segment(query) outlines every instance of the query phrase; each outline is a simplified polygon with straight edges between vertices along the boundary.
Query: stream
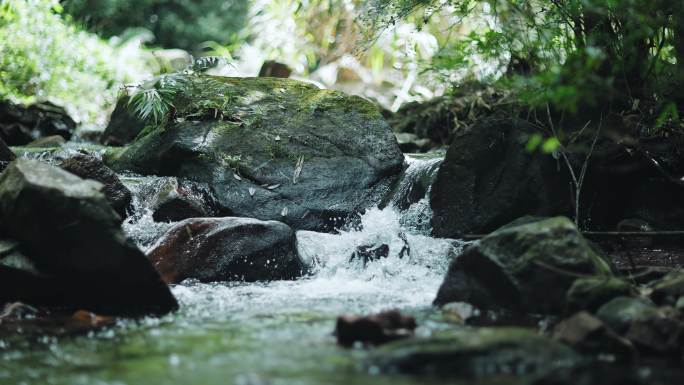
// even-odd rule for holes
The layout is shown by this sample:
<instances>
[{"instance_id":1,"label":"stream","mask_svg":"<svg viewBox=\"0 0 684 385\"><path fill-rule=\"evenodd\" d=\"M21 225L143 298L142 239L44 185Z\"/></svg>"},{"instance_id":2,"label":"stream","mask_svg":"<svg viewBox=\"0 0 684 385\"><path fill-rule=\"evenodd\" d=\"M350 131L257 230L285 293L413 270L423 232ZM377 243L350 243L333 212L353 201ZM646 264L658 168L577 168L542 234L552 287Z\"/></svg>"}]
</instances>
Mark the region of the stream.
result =
<instances>
[{"instance_id":1,"label":"stream","mask_svg":"<svg viewBox=\"0 0 684 385\"><path fill-rule=\"evenodd\" d=\"M379 374L377 368L366 366L363 361L370 351L360 346L349 349L338 347L333 333L336 317L342 314L366 314L395 308L416 318L419 325L416 334L425 335L448 325L431 305L449 263L464 245L458 241L429 237L429 205L424 197L402 209L395 204L367 210L355 228L332 234L297 231L297 247L301 256L312 261L315 266L311 274L298 280L255 283L204 283L188 280L171 288L180 303L180 311L163 317L138 320L119 320L115 326L80 336L41 336L37 338L0 338L0 384L140 385L155 384L341 384L442 384L443 379ZM162 178L125 175L122 180L134 192L134 209L124 224L124 230L144 251L172 224L152 222L148 196ZM438 169L439 157L407 157L408 168L397 190L412 189L418 174ZM359 260L350 261L350 256L358 245L384 243L390 246L389 257L363 265ZM406 241L411 255L400 258L399 254Z\"/></svg>"}]
</instances>

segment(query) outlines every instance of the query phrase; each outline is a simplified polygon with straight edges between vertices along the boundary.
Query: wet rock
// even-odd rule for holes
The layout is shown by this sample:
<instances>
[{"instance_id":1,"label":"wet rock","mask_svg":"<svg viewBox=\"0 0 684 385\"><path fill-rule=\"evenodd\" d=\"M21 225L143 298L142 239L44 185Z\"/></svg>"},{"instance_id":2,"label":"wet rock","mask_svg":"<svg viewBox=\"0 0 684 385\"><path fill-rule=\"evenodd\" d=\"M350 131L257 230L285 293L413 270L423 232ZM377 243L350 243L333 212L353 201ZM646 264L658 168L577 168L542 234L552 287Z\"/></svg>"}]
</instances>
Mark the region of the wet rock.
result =
<instances>
[{"instance_id":1,"label":"wet rock","mask_svg":"<svg viewBox=\"0 0 684 385\"><path fill-rule=\"evenodd\" d=\"M298 278L307 269L296 253L294 232L288 225L274 221L264 221L248 218L226 217L224 218L195 218L184 220L173 227L148 251L148 256L168 283L177 283L189 278L197 279L203 282L224 281L261 281Z\"/></svg>"},{"instance_id":2,"label":"wet rock","mask_svg":"<svg viewBox=\"0 0 684 385\"><path fill-rule=\"evenodd\" d=\"M8 163L16 158L16 156L3 140L4 139L0 138L0 172L2 172L6 167Z\"/></svg>"},{"instance_id":3,"label":"wet rock","mask_svg":"<svg viewBox=\"0 0 684 385\"><path fill-rule=\"evenodd\" d=\"M62 136L58 135L50 135L52 136L47 136L36 139L27 144L26 143L26 147L36 147L40 148L55 147L60 147L64 145L66 141Z\"/></svg>"},{"instance_id":4,"label":"wet rock","mask_svg":"<svg viewBox=\"0 0 684 385\"><path fill-rule=\"evenodd\" d=\"M154 268L137 247L127 240L119 226L119 218L107 201L98 182L82 179L57 167L30 159L18 159L11 164L0 177L0 231L18 243L23 257L35 269L29 269L13 264L5 264L7 257L2 258L0 269L0 303L19 301L33 305L71 309L86 309L102 314L133 315L166 313L177 308L177 302Z\"/></svg>"},{"instance_id":5,"label":"wet rock","mask_svg":"<svg viewBox=\"0 0 684 385\"><path fill-rule=\"evenodd\" d=\"M121 146L130 143L138 136L145 126L145 124L135 113L129 104L130 98L127 96L123 96L118 100L109 122L101 136L101 140L103 144L111 146Z\"/></svg>"},{"instance_id":6,"label":"wet rock","mask_svg":"<svg viewBox=\"0 0 684 385\"><path fill-rule=\"evenodd\" d=\"M559 168L557 162L550 156L526 151L524 146L529 135L536 130L528 123L520 120L502 119L485 119L466 130L459 131L450 146L431 191L430 204L434 213L432 221L435 236L453 238L470 233L487 233L519 217L526 215L548 216L570 212L570 197L565 169Z\"/></svg>"},{"instance_id":7,"label":"wet rock","mask_svg":"<svg viewBox=\"0 0 684 385\"><path fill-rule=\"evenodd\" d=\"M651 294L651 298L655 303L663 305L674 305L677 303L678 299L684 296L684 271L676 270L669 273L659 280L650 284Z\"/></svg>"},{"instance_id":8,"label":"wet rock","mask_svg":"<svg viewBox=\"0 0 684 385\"><path fill-rule=\"evenodd\" d=\"M657 307L651 302L645 299L628 297L619 297L612 300L600 307L596 314L597 318L601 319L605 324L618 333L622 334L626 332L632 322L642 317L647 317L657 312Z\"/></svg>"},{"instance_id":9,"label":"wet rock","mask_svg":"<svg viewBox=\"0 0 684 385\"><path fill-rule=\"evenodd\" d=\"M567 293L567 305L569 311L574 311L585 310L593 312L597 310L602 305L616 297L631 295L634 290L630 283L622 279L608 276L610 277L596 277L580 278L576 279L570 288Z\"/></svg>"},{"instance_id":10,"label":"wet rock","mask_svg":"<svg viewBox=\"0 0 684 385\"><path fill-rule=\"evenodd\" d=\"M610 329L599 319L587 312L582 311L556 325L553 331L553 338L570 346L577 351L586 354L597 354L604 353L613 354L630 360L635 358L636 351L630 341L620 336Z\"/></svg>"},{"instance_id":11,"label":"wet rock","mask_svg":"<svg viewBox=\"0 0 684 385\"><path fill-rule=\"evenodd\" d=\"M70 336L81 335L116 324L114 318L100 315L84 310L78 310L72 313L68 312L50 312L20 303L13 303L5 306L5 317L0 313L0 337L18 337L23 339L27 337L42 338L46 335L53 336Z\"/></svg>"},{"instance_id":12,"label":"wet rock","mask_svg":"<svg viewBox=\"0 0 684 385\"><path fill-rule=\"evenodd\" d=\"M378 260L382 258L387 258L389 254L389 245L385 244L381 244L379 245L364 245L358 246L354 252L351 256L349 260L351 262L355 260L362 260L364 267L369 262Z\"/></svg>"},{"instance_id":13,"label":"wet rock","mask_svg":"<svg viewBox=\"0 0 684 385\"><path fill-rule=\"evenodd\" d=\"M357 342L365 344L377 345L412 336L417 325L413 317L402 315L398 310L390 310L373 315L364 317L356 316L339 316L336 323L335 333L338 343L343 346L350 347Z\"/></svg>"},{"instance_id":14,"label":"wet rock","mask_svg":"<svg viewBox=\"0 0 684 385\"><path fill-rule=\"evenodd\" d=\"M99 159L90 155L78 154L62 161L58 166L63 169L82 178L94 180L104 184L103 193L111 205L121 218L125 218L127 216L126 212L131 203L132 197L131 193L120 180L116 173L109 168Z\"/></svg>"},{"instance_id":15,"label":"wet rock","mask_svg":"<svg viewBox=\"0 0 684 385\"><path fill-rule=\"evenodd\" d=\"M443 161L444 154L440 152L435 152L427 154L415 154L406 156L408 165L400 177L394 188L382 202L381 208L391 204L401 210L406 210L412 205L427 197L427 193L434 182L437 172Z\"/></svg>"},{"instance_id":16,"label":"wet rock","mask_svg":"<svg viewBox=\"0 0 684 385\"><path fill-rule=\"evenodd\" d=\"M639 315L632 320L626 333L625 337L641 350L651 354L659 354L666 355L680 353L684 352L684 318L679 310L671 307L662 307L654 311L649 311Z\"/></svg>"},{"instance_id":17,"label":"wet rock","mask_svg":"<svg viewBox=\"0 0 684 385\"><path fill-rule=\"evenodd\" d=\"M506 227L496 231L466 249L450 266L445 279L435 299L435 304L442 305L451 302L468 302L485 309L504 308L512 311L547 314L557 314L565 310L566 295L578 275L609 277L612 273L610 264L594 251L568 218L556 217L518 226Z\"/></svg>"},{"instance_id":18,"label":"wet rock","mask_svg":"<svg viewBox=\"0 0 684 385\"><path fill-rule=\"evenodd\" d=\"M437 333L430 337L416 338L391 343L380 348L373 353L368 361L369 366L376 367L385 372L396 372L414 374L431 374L466 379L490 379L499 377L506 379L514 375L518 377L529 376L538 376L558 368L576 365L580 357L568 347L551 339L539 335L529 329L519 328L455 328L449 331Z\"/></svg>"},{"instance_id":19,"label":"wet rock","mask_svg":"<svg viewBox=\"0 0 684 385\"><path fill-rule=\"evenodd\" d=\"M389 127L373 104L365 99L328 90L321 90L309 84L288 79L266 78L227 78L207 76L192 80L194 90L210 88L215 91L210 96L181 91L176 102L175 120L153 127L120 153L111 153L106 162L115 170L129 170L146 175L173 176L208 184L224 212L237 216L283 221L297 230L331 231L343 225L346 219L380 202L401 171L404 158ZM203 98L201 105L216 105L216 109L199 108L197 98Z\"/></svg>"},{"instance_id":20,"label":"wet rock","mask_svg":"<svg viewBox=\"0 0 684 385\"><path fill-rule=\"evenodd\" d=\"M395 136L402 152L407 153L419 153L426 152L430 150L432 146L432 142L428 139L422 138L424 139L419 138L417 135L409 133L395 133Z\"/></svg>"},{"instance_id":21,"label":"wet rock","mask_svg":"<svg viewBox=\"0 0 684 385\"><path fill-rule=\"evenodd\" d=\"M286 64L277 62L272 60L268 60L263 63L258 75L260 77L268 77L287 78L291 75L292 71Z\"/></svg>"},{"instance_id":22,"label":"wet rock","mask_svg":"<svg viewBox=\"0 0 684 385\"><path fill-rule=\"evenodd\" d=\"M76 124L63 108L48 102L38 103L27 106L22 106L5 101L0 103L0 139L3 139L10 146L24 145L38 138L46 136L57 135L61 136L65 139L70 139L75 128Z\"/></svg>"},{"instance_id":23,"label":"wet rock","mask_svg":"<svg viewBox=\"0 0 684 385\"><path fill-rule=\"evenodd\" d=\"M215 216L217 213L215 206L215 198L207 191L194 183L186 181L180 181L175 178L170 178L165 181L152 200L150 208L152 211L154 220L160 222L174 222L189 218L208 217Z\"/></svg>"}]
</instances>

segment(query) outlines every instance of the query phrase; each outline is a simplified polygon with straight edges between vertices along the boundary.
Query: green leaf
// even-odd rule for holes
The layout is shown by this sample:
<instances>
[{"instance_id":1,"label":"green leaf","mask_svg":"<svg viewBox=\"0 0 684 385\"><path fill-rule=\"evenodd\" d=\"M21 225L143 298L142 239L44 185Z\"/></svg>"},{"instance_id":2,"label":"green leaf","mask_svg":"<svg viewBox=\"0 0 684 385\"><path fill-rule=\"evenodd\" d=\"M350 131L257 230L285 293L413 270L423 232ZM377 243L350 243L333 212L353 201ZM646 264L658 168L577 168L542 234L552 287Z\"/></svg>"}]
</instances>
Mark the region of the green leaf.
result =
<instances>
[{"instance_id":1,"label":"green leaf","mask_svg":"<svg viewBox=\"0 0 684 385\"><path fill-rule=\"evenodd\" d=\"M531 153L535 151L539 146L542 142L543 140L542 136L538 133L536 133L529 137L525 148L527 152Z\"/></svg>"},{"instance_id":2,"label":"green leaf","mask_svg":"<svg viewBox=\"0 0 684 385\"><path fill-rule=\"evenodd\" d=\"M555 152L560 146L560 141L555 137L551 137L546 139L542 145L542 152L547 154Z\"/></svg>"}]
</instances>

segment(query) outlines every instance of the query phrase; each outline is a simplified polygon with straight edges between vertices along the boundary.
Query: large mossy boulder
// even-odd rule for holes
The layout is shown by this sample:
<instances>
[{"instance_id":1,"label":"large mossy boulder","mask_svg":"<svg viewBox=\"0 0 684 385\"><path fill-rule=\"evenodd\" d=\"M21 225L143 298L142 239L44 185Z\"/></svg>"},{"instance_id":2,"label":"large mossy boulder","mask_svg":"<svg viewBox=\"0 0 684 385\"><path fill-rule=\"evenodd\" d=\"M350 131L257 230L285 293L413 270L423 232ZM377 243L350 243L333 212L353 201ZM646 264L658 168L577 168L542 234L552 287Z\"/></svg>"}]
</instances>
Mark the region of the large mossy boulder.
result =
<instances>
[{"instance_id":1,"label":"large mossy boulder","mask_svg":"<svg viewBox=\"0 0 684 385\"><path fill-rule=\"evenodd\" d=\"M579 363L579 356L570 348L549 338L538 335L532 330L521 328L462 328L438 333L432 336L404 340L388 344L374 352L371 356L368 364L385 372L396 372L410 374L430 374L463 379L490 380L498 377L510 379L511 374L519 377L530 376L535 377L543 375L560 368L569 368Z\"/></svg>"},{"instance_id":2,"label":"large mossy boulder","mask_svg":"<svg viewBox=\"0 0 684 385\"><path fill-rule=\"evenodd\" d=\"M578 277L594 276L609 277L612 273L611 265L589 245L571 221L563 216L516 225L504 226L468 248L452 262L434 303L440 305L452 302L467 302L484 309L507 309L518 312L556 314L565 311L567 292Z\"/></svg>"},{"instance_id":3,"label":"large mossy boulder","mask_svg":"<svg viewBox=\"0 0 684 385\"><path fill-rule=\"evenodd\" d=\"M470 233L487 233L519 217L526 215L557 215L570 211L570 193L566 169L550 156L538 152L532 153L526 151L525 146L529 137L538 130L523 120L503 118L488 118L456 133L431 190L430 202L434 215L432 221L434 235L451 238Z\"/></svg>"},{"instance_id":4,"label":"large mossy boulder","mask_svg":"<svg viewBox=\"0 0 684 385\"><path fill-rule=\"evenodd\" d=\"M83 179L59 168L35 160L17 159L0 176L0 233L17 242L24 264L7 264L4 257L0 266L0 302L21 301L37 306L46 306L73 309L85 309L104 314L131 315L167 313L177 308L176 300L153 266L136 246L127 240L119 226L120 218L113 210L102 192L103 185L95 181Z\"/></svg>"},{"instance_id":5,"label":"large mossy boulder","mask_svg":"<svg viewBox=\"0 0 684 385\"><path fill-rule=\"evenodd\" d=\"M299 230L331 230L343 223L346 218L378 203L395 180L403 165L403 156L389 127L374 104L360 97L348 96L336 91L322 90L310 84L287 79L267 78L231 78L203 75L190 78L174 102L174 115L156 126L149 126L128 148L109 157L107 162L116 170L128 170L147 175L175 176L209 184L224 211L232 215L282 221Z\"/></svg>"},{"instance_id":6,"label":"large mossy boulder","mask_svg":"<svg viewBox=\"0 0 684 385\"><path fill-rule=\"evenodd\" d=\"M62 136L65 139L70 139L76 127L76 123L67 113L65 109L48 102L38 103L26 106L16 104L6 101L0 101L0 139L3 139L9 146L25 145L40 137L56 135Z\"/></svg>"},{"instance_id":7,"label":"large mossy boulder","mask_svg":"<svg viewBox=\"0 0 684 385\"><path fill-rule=\"evenodd\" d=\"M299 278L304 272L306 267L297 254L294 231L284 223L273 221L265 221L249 218L227 217L223 218L193 218L182 221L167 231L147 254L167 283L178 283L186 279L196 279L203 282L228 281L263 281Z\"/></svg>"}]
</instances>

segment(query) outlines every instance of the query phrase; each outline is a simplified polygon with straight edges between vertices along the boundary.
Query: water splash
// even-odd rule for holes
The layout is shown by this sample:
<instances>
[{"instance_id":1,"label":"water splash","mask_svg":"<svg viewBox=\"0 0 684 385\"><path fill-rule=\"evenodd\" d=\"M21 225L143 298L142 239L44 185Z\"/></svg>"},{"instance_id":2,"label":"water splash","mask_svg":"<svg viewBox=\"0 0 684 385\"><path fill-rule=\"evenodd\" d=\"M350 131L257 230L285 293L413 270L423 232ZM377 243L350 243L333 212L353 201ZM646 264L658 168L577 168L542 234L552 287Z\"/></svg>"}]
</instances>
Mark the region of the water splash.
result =
<instances>
[{"instance_id":1,"label":"water splash","mask_svg":"<svg viewBox=\"0 0 684 385\"><path fill-rule=\"evenodd\" d=\"M153 218L152 204L158 191L165 185L167 181L175 178L169 177L143 176L131 175L121 176L121 182L132 192L132 198L130 214L124 221L122 226L124 231L130 239L134 241L143 251L147 251L162 235L172 227L176 223L164 222L156 222Z\"/></svg>"}]
</instances>

